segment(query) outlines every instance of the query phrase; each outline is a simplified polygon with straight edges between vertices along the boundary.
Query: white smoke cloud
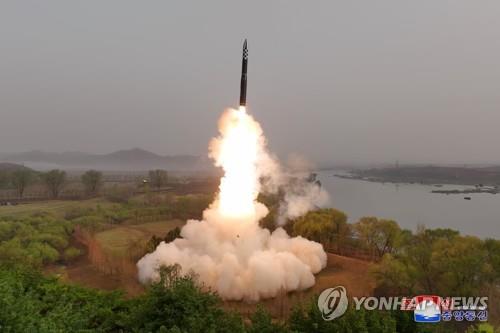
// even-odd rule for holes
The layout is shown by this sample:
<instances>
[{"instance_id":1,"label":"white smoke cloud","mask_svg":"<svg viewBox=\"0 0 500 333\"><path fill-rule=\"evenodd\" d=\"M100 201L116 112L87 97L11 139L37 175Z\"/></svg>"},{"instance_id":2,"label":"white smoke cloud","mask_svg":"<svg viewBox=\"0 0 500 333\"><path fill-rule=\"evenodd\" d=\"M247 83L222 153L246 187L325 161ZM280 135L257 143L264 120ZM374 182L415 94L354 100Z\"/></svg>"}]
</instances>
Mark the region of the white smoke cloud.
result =
<instances>
[{"instance_id":1,"label":"white smoke cloud","mask_svg":"<svg viewBox=\"0 0 500 333\"><path fill-rule=\"evenodd\" d=\"M234 300L257 300L276 296L282 290L290 291L307 289L315 284L314 275L326 266L327 256L320 244L300 237L290 238L284 229L279 228L272 232L259 226L258 222L268 214L268 208L256 201L259 191L269 191L273 193L283 190L290 190L284 195L283 212L279 213L285 217L297 217L312 209L323 191L316 185L302 180L283 171L275 158L267 152L265 139L260 125L243 110L226 110L219 122L220 136L210 142L210 155L224 171L217 198L204 212L202 221L189 220L180 232L182 237L169 243L162 242L155 251L144 256L137 264L140 282L146 283L159 279L158 268L163 265L180 264L182 274L194 273L199 283L217 292L223 299Z\"/></svg>"},{"instance_id":2,"label":"white smoke cloud","mask_svg":"<svg viewBox=\"0 0 500 333\"><path fill-rule=\"evenodd\" d=\"M294 219L304 215L309 211L325 206L328 203L329 199L328 193L324 190L316 183L302 180L297 186L284 187L284 197L280 205L277 218L277 224L282 225L286 223L288 219Z\"/></svg>"},{"instance_id":3,"label":"white smoke cloud","mask_svg":"<svg viewBox=\"0 0 500 333\"><path fill-rule=\"evenodd\" d=\"M198 282L216 291L223 299L238 300L244 299L252 301L276 296L283 289L287 291L307 289L315 284L314 274L319 272L326 265L326 254L319 243L309 241L301 237L290 238L283 229L278 228L272 234L266 229L260 228L257 223L240 223L243 221L235 221L228 226L227 220L213 220L206 215L204 221L189 220L181 232L182 238L169 243L162 242L153 253L147 254L137 263L140 281L145 283L159 278L157 268L162 265L180 264L183 275L194 271Z\"/></svg>"},{"instance_id":4,"label":"white smoke cloud","mask_svg":"<svg viewBox=\"0 0 500 333\"><path fill-rule=\"evenodd\" d=\"M261 174L262 192L269 194L282 194L276 222L279 226L283 226L288 220L297 218L312 210L323 207L329 202L329 195L321 186L320 182L316 180L314 172L312 174L313 165L302 156L295 154L289 155L288 164L286 168L282 168L273 156L266 154L266 156L259 161L258 169L262 170Z\"/></svg>"}]
</instances>

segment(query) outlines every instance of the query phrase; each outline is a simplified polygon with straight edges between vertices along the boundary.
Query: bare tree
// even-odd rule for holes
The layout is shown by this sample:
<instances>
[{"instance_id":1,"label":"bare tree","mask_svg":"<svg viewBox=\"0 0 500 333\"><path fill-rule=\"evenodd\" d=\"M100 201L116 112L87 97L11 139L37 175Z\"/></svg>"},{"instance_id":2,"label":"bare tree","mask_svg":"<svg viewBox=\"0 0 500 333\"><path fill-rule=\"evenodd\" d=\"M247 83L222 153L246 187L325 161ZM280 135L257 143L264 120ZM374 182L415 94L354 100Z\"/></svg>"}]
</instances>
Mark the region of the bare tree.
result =
<instances>
[{"instance_id":1,"label":"bare tree","mask_svg":"<svg viewBox=\"0 0 500 333\"><path fill-rule=\"evenodd\" d=\"M57 198L58 197L63 186L66 180L66 172L61 170L55 169L50 171L43 174L42 178L50 193L53 198Z\"/></svg>"},{"instance_id":2,"label":"bare tree","mask_svg":"<svg viewBox=\"0 0 500 333\"><path fill-rule=\"evenodd\" d=\"M155 188L159 189L167 184L168 179L168 175L167 171L159 169L155 169L157 170L150 170L149 173L149 179L151 186L155 187Z\"/></svg>"},{"instance_id":3,"label":"bare tree","mask_svg":"<svg viewBox=\"0 0 500 333\"><path fill-rule=\"evenodd\" d=\"M15 170L12 174L11 179L13 185L16 189L20 198L22 198L24 194L26 188L32 183L33 183L35 177L32 171L28 169L24 169Z\"/></svg>"},{"instance_id":4,"label":"bare tree","mask_svg":"<svg viewBox=\"0 0 500 333\"><path fill-rule=\"evenodd\" d=\"M89 170L82 175L81 179L87 193L87 194L92 195L96 195L98 192L102 184L102 173L98 171L94 170Z\"/></svg>"}]
</instances>

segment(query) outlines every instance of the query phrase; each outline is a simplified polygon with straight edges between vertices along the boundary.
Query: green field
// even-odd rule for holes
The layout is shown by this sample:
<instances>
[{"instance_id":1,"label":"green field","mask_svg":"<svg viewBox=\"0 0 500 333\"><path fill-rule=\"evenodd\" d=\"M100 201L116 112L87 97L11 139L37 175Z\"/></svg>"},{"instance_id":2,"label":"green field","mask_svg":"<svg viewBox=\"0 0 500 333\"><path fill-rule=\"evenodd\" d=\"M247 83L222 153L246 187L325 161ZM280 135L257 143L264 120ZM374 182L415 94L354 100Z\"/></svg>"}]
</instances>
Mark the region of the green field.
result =
<instances>
[{"instance_id":1,"label":"green field","mask_svg":"<svg viewBox=\"0 0 500 333\"><path fill-rule=\"evenodd\" d=\"M102 247L108 254L121 256L128 253L131 250L136 250L143 246L150 240L152 236L163 237L172 229L178 226L182 226L185 222L176 219L145 223L139 224L135 224L133 220L127 219L119 224L115 224L104 222L100 225L106 229L94 235ZM96 198L85 200L56 200L25 203L13 206L0 206L0 218L5 217L25 218L38 213L49 214L57 218L65 218L66 213L70 212L74 209L90 209L94 211L91 215L96 214L96 212L118 212L123 210L123 205L110 202L103 198Z\"/></svg>"}]
</instances>

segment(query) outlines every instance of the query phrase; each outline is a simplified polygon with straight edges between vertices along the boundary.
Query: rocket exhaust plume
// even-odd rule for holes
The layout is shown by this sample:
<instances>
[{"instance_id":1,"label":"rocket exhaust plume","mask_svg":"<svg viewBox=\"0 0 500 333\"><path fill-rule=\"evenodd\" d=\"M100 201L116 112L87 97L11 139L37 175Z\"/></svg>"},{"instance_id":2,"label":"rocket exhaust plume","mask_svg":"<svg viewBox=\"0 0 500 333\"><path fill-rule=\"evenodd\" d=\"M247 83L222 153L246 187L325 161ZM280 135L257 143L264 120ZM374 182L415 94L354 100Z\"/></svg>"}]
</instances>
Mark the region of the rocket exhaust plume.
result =
<instances>
[{"instance_id":1,"label":"rocket exhaust plume","mask_svg":"<svg viewBox=\"0 0 500 333\"><path fill-rule=\"evenodd\" d=\"M179 264L182 274L194 273L198 283L218 293L224 300L245 300L254 301L275 296L282 290L290 291L307 289L315 284L314 274L326 266L326 253L320 244L301 237L290 238L284 229L278 227L273 233L260 227L258 222L268 214L268 208L257 200L258 193L282 186L286 177L275 160L266 150L266 141L259 123L246 111L243 103L238 110L228 109L222 115L219 121L219 135L210 142L209 155L224 172L220 182L218 195L212 204L205 210L201 221L189 220L181 231L181 237L169 243L161 242L155 251L144 256L137 264L140 282L145 283L159 279L159 266ZM311 205L301 205L302 208L295 209L295 216L304 214ZM294 205L293 200L285 205Z\"/></svg>"}]
</instances>

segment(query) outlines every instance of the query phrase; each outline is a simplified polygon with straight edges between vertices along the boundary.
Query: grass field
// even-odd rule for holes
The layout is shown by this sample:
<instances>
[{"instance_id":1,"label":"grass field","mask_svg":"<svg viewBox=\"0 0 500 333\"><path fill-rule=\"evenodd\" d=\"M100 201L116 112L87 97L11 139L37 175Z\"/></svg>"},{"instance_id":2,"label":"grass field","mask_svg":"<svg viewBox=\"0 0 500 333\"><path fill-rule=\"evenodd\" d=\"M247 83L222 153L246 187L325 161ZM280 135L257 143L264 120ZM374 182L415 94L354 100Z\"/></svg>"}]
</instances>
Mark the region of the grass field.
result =
<instances>
[{"instance_id":1,"label":"grass field","mask_svg":"<svg viewBox=\"0 0 500 333\"><path fill-rule=\"evenodd\" d=\"M171 220L167 221L152 222L143 224L131 225L123 225L97 233L96 238L106 252L115 256L125 256L129 252L130 248L136 244L141 244L148 241L153 235L160 237L162 237L166 235L168 231L178 226L182 226L185 222L178 220Z\"/></svg>"}]
</instances>

